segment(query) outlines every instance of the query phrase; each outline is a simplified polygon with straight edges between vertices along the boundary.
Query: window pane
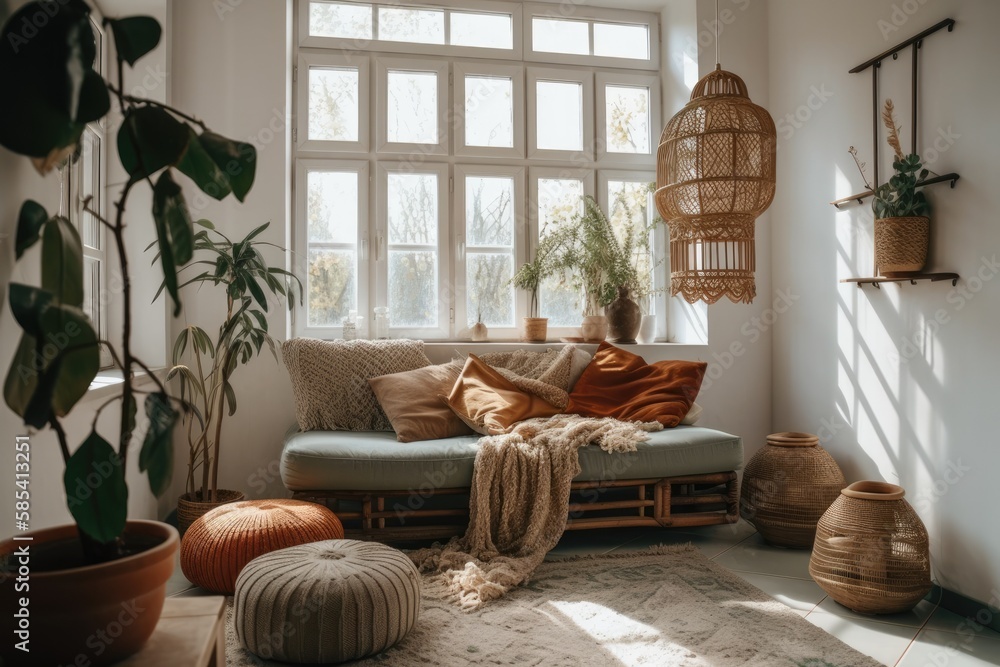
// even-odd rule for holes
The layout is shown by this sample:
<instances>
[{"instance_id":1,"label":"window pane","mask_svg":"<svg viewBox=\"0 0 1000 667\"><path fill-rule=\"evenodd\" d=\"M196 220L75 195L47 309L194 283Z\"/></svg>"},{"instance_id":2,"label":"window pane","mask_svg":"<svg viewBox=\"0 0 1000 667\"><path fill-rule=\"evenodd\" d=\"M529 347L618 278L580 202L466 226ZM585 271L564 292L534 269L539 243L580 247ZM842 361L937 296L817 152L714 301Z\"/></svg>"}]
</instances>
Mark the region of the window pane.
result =
<instances>
[{"instance_id":1,"label":"window pane","mask_svg":"<svg viewBox=\"0 0 1000 667\"><path fill-rule=\"evenodd\" d=\"M418 251L389 251L388 305L391 327L436 327L438 323L437 282L437 256L436 252Z\"/></svg>"},{"instance_id":2,"label":"window pane","mask_svg":"<svg viewBox=\"0 0 1000 667\"><path fill-rule=\"evenodd\" d=\"M350 251L322 249L309 249L308 299L308 321L310 326L321 327L336 327L341 325L344 317L348 316L350 310L356 310L356 276L357 270L354 253Z\"/></svg>"},{"instance_id":3,"label":"window pane","mask_svg":"<svg viewBox=\"0 0 1000 667\"><path fill-rule=\"evenodd\" d=\"M83 276L84 295L83 310L94 325L100 329L99 335L103 336L103 324L100 310L101 300L100 296L101 284L100 278L101 270L101 261L91 257L84 257Z\"/></svg>"},{"instance_id":4,"label":"window pane","mask_svg":"<svg viewBox=\"0 0 1000 667\"><path fill-rule=\"evenodd\" d=\"M513 257L511 253L469 253L466 266L467 304L467 325L471 326L480 320L489 327L514 327L514 291L508 283L512 275Z\"/></svg>"},{"instance_id":5,"label":"window pane","mask_svg":"<svg viewBox=\"0 0 1000 667\"><path fill-rule=\"evenodd\" d=\"M371 40L372 36L372 10L370 5L345 4L324 2L311 2L310 6L309 23L309 34L314 36Z\"/></svg>"},{"instance_id":6,"label":"window pane","mask_svg":"<svg viewBox=\"0 0 1000 667\"><path fill-rule=\"evenodd\" d=\"M583 87L581 83L571 82L538 81L536 85L536 143L538 149L553 150L583 150Z\"/></svg>"},{"instance_id":7,"label":"window pane","mask_svg":"<svg viewBox=\"0 0 1000 667\"><path fill-rule=\"evenodd\" d=\"M410 174L390 173L387 178L388 216L388 235L390 244L436 245L438 236L438 186L436 174Z\"/></svg>"},{"instance_id":8,"label":"window pane","mask_svg":"<svg viewBox=\"0 0 1000 667\"><path fill-rule=\"evenodd\" d=\"M469 176L466 179L466 225L467 245L471 247L495 246L513 246L514 224L513 179L504 177L491 177Z\"/></svg>"},{"instance_id":9,"label":"window pane","mask_svg":"<svg viewBox=\"0 0 1000 667\"><path fill-rule=\"evenodd\" d=\"M437 73L431 72L389 71L387 75L388 99L387 105L388 141L394 143L438 144L437 112Z\"/></svg>"},{"instance_id":10,"label":"window pane","mask_svg":"<svg viewBox=\"0 0 1000 667\"><path fill-rule=\"evenodd\" d=\"M533 17L532 26L532 43L534 51L557 53L590 55L589 37L589 24L584 21L576 21Z\"/></svg>"},{"instance_id":11,"label":"window pane","mask_svg":"<svg viewBox=\"0 0 1000 667\"><path fill-rule=\"evenodd\" d=\"M101 137L88 126L82 135L80 165L78 186L80 202L85 201L89 196L90 200L88 207L99 212L101 211L101 200L102 194L100 174L101 156ZM83 244L88 247L100 250L101 244L100 223L96 217L83 210L81 205L81 212Z\"/></svg>"},{"instance_id":12,"label":"window pane","mask_svg":"<svg viewBox=\"0 0 1000 667\"><path fill-rule=\"evenodd\" d=\"M644 25L634 25L594 23L594 55L600 56L649 60L649 46L648 27Z\"/></svg>"},{"instance_id":13,"label":"window pane","mask_svg":"<svg viewBox=\"0 0 1000 667\"><path fill-rule=\"evenodd\" d=\"M620 86L608 85L606 89L606 130L607 148L608 152L650 154L649 99L649 89L645 87Z\"/></svg>"},{"instance_id":14,"label":"window pane","mask_svg":"<svg viewBox=\"0 0 1000 667\"><path fill-rule=\"evenodd\" d=\"M309 68L308 136L309 140L330 141L359 141L359 74L357 69L343 68Z\"/></svg>"},{"instance_id":15,"label":"window pane","mask_svg":"<svg viewBox=\"0 0 1000 667\"><path fill-rule=\"evenodd\" d=\"M330 242L352 244L356 244L358 229L358 172L309 171L307 177L307 208L308 238L309 242Z\"/></svg>"},{"instance_id":16,"label":"window pane","mask_svg":"<svg viewBox=\"0 0 1000 667\"><path fill-rule=\"evenodd\" d=\"M444 44L444 12L434 10L409 9L390 7L379 7L379 32L378 39L383 40L438 44Z\"/></svg>"},{"instance_id":17,"label":"window pane","mask_svg":"<svg viewBox=\"0 0 1000 667\"><path fill-rule=\"evenodd\" d=\"M465 145L470 146L503 147L514 147L513 96L513 81L509 78L503 78L479 76L465 76Z\"/></svg>"},{"instance_id":18,"label":"window pane","mask_svg":"<svg viewBox=\"0 0 1000 667\"><path fill-rule=\"evenodd\" d=\"M564 224L571 224L575 216L583 212L584 185L580 179L543 179L538 180L538 216L540 237ZM540 316L549 318L549 326L579 326L582 320L582 304L572 276L568 275L556 275L548 278L543 282L539 290Z\"/></svg>"},{"instance_id":19,"label":"window pane","mask_svg":"<svg viewBox=\"0 0 1000 667\"><path fill-rule=\"evenodd\" d=\"M458 12L453 11L450 15L450 40L451 45L505 49L513 49L512 19L510 15L496 14L482 14Z\"/></svg>"}]
</instances>

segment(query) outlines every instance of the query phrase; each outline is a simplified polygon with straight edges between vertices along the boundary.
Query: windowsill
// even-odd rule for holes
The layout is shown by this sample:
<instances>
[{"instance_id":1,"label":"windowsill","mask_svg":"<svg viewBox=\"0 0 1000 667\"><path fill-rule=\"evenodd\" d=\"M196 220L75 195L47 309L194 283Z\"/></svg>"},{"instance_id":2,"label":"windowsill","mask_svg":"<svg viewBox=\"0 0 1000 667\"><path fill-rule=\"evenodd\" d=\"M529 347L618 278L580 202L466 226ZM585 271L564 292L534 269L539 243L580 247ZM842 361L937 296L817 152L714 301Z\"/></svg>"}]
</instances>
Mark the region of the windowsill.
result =
<instances>
[{"instance_id":1,"label":"windowsill","mask_svg":"<svg viewBox=\"0 0 1000 667\"><path fill-rule=\"evenodd\" d=\"M81 402L109 397L115 394L123 381L123 375L120 369L109 369L98 373ZM152 382L148 374L143 371L134 373L135 386L140 387ZM154 369L155 373L161 378L165 369Z\"/></svg>"},{"instance_id":2,"label":"windowsill","mask_svg":"<svg viewBox=\"0 0 1000 667\"><path fill-rule=\"evenodd\" d=\"M468 340L424 340L424 345L431 348L454 347L458 346L467 347L490 347L513 348L548 347L560 347L569 344L574 344L596 349L599 343L566 342L559 340L548 340L544 342L526 342L511 340L507 340L476 342ZM705 345L662 341L651 343L642 343L628 344L616 343L616 345L632 351L640 352L645 349L688 347L705 347Z\"/></svg>"}]
</instances>

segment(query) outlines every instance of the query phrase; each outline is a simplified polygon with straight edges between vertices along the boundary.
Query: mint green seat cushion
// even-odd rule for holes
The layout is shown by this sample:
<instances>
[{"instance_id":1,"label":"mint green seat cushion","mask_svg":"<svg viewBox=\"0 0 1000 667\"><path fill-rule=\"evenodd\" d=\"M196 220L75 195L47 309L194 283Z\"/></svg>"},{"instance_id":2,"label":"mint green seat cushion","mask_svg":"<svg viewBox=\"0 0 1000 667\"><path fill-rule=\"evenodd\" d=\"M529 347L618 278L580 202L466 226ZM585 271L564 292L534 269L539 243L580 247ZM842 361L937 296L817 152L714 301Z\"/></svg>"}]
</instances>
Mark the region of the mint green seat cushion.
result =
<instances>
[{"instance_id":1,"label":"mint green seat cushion","mask_svg":"<svg viewBox=\"0 0 1000 667\"><path fill-rule=\"evenodd\" d=\"M375 491L457 488L470 487L479 435L462 436L440 440L399 443L391 432L312 431L290 433L286 439L281 461L281 475L286 488L293 491L324 490L355 491L369 490ZM580 449L581 472L574 481L660 478L738 470L744 462L741 438L720 431L694 426L680 426L650 434L650 441L638 443L636 453L609 454L594 445Z\"/></svg>"}]
</instances>

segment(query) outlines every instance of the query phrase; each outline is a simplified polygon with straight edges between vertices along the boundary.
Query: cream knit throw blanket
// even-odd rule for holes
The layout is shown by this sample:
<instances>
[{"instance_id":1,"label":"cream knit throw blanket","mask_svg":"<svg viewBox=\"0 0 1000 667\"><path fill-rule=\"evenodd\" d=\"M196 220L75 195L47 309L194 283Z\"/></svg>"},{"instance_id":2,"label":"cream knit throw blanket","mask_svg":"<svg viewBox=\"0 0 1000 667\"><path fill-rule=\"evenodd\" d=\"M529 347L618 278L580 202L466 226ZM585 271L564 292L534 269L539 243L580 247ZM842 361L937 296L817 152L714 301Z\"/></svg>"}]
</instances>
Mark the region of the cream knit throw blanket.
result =
<instances>
[{"instance_id":1,"label":"cream knit throw blanket","mask_svg":"<svg viewBox=\"0 0 1000 667\"><path fill-rule=\"evenodd\" d=\"M470 501L470 520L466 535L452 539L448 544L415 551L409 554L421 572L432 573L424 588L443 597L456 599L464 609L475 609L525 582L561 537L567 520L571 481L580 471L577 449L592 443L609 452L635 452L637 443L648 439L647 432L661 430L660 423L629 423L607 418L584 418L574 414L521 421L509 434L481 437L475 464Z\"/></svg>"}]
</instances>

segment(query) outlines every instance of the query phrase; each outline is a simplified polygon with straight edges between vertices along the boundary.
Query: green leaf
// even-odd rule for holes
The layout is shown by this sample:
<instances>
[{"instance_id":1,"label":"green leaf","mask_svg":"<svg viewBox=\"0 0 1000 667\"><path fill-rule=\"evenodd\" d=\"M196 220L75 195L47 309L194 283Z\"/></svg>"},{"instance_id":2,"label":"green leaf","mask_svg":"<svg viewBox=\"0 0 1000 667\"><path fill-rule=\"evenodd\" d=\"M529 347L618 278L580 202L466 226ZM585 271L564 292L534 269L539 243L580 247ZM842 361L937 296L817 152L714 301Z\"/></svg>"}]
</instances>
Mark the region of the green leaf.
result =
<instances>
[{"instance_id":1,"label":"green leaf","mask_svg":"<svg viewBox=\"0 0 1000 667\"><path fill-rule=\"evenodd\" d=\"M190 136L188 126L178 121L170 114L159 107L146 106L128 111L117 136L118 151L122 165L133 179L139 179L155 173L164 167L177 164L187 149Z\"/></svg>"},{"instance_id":2,"label":"green leaf","mask_svg":"<svg viewBox=\"0 0 1000 667\"><path fill-rule=\"evenodd\" d=\"M256 150L252 144L234 141L212 132L206 131L200 137L200 143L216 164L227 176L232 188L233 193L240 202L244 201L254 182L257 158Z\"/></svg>"},{"instance_id":3,"label":"green leaf","mask_svg":"<svg viewBox=\"0 0 1000 667\"><path fill-rule=\"evenodd\" d=\"M165 393L154 393L147 396L145 403L146 414L149 419L149 426L139 456L139 469L143 472L148 472L150 487L155 496L161 496L169 485L173 467L172 434L177 415Z\"/></svg>"},{"instance_id":4,"label":"green leaf","mask_svg":"<svg viewBox=\"0 0 1000 667\"><path fill-rule=\"evenodd\" d=\"M23 418L27 412L28 406L37 389L40 372L44 369L44 365L36 358L36 342L34 337L26 333L21 336L16 352L12 358L4 386L4 396L6 404L14 413Z\"/></svg>"},{"instance_id":5,"label":"green leaf","mask_svg":"<svg viewBox=\"0 0 1000 667\"><path fill-rule=\"evenodd\" d=\"M172 360L174 364L180 363L180 361L186 348L190 333L189 328L184 328L178 335L175 341L172 353Z\"/></svg>"},{"instance_id":6,"label":"green leaf","mask_svg":"<svg viewBox=\"0 0 1000 667\"><path fill-rule=\"evenodd\" d=\"M96 541L104 543L114 541L124 530L126 525L128 492L120 459L110 444L94 431L89 436L67 461L64 473L64 485L68 501L68 507L80 530Z\"/></svg>"},{"instance_id":7,"label":"green leaf","mask_svg":"<svg viewBox=\"0 0 1000 667\"><path fill-rule=\"evenodd\" d=\"M42 288L52 293L58 302L82 308L84 298L83 275L83 253L82 242L75 226L65 217L54 217L46 225L43 235L42 258Z\"/></svg>"},{"instance_id":8,"label":"green leaf","mask_svg":"<svg viewBox=\"0 0 1000 667\"><path fill-rule=\"evenodd\" d=\"M12 314L20 327L28 334L35 337L43 337L40 321L41 315L53 302L53 294L36 287L12 282L9 287L9 295Z\"/></svg>"},{"instance_id":9,"label":"green leaf","mask_svg":"<svg viewBox=\"0 0 1000 667\"><path fill-rule=\"evenodd\" d=\"M41 205L33 200L25 200L19 212L16 235L16 259L20 259L27 250L39 240L42 227L48 219L48 214Z\"/></svg>"},{"instance_id":10,"label":"green leaf","mask_svg":"<svg viewBox=\"0 0 1000 667\"><path fill-rule=\"evenodd\" d=\"M161 26L154 18L147 16L136 16L121 19L109 20L115 40L116 49L119 57L127 62L130 66L134 66L137 60L151 51L157 46L161 36Z\"/></svg>"},{"instance_id":11,"label":"green leaf","mask_svg":"<svg viewBox=\"0 0 1000 667\"><path fill-rule=\"evenodd\" d=\"M255 280L250 277L246 282L247 287L261 308L266 312L268 311L268 305L266 297L263 291Z\"/></svg>"},{"instance_id":12,"label":"green leaf","mask_svg":"<svg viewBox=\"0 0 1000 667\"><path fill-rule=\"evenodd\" d=\"M215 225L210 221L206 219L200 219L195 222L196 224L210 230L215 230Z\"/></svg>"},{"instance_id":13,"label":"green leaf","mask_svg":"<svg viewBox=\"0 0 1000 667\"><path fill-rule=\"evenodd\" d=\"M219 168L203 147L199 138L189 126L189 140L187 149L177 167L183 173L193 180L201 190L210 196L218 200L224 199L231 191L230 181L226 174Z\"/></svg>"},{"instance_id":14,"label":"green leaf","mask_svg":"<svg viewBox=\"0 0 1000 667\"><path fill-rule=\"evenodd\" d=\"M170 176L170 172L166 171L161 175L154 188L153 214L160 254L160 258L164 276L164 284L175 305L173 313L175 317L180 314L181 306L179 296L175 242L190 260L192 249L190 219L180 189ZM173 235L175 232L180 236L175 239Z\"/></svg>"},{"instance_id":15,"label":"green leaf","mask_svg":"<svg viewBox=\"0 0 1000 667\"><path fill-rule=\"evenodd\" d=\"M224 385L225 396L228 406L228 415L231 416L236 412L237 406L235 392L231 384L227 381Z\"/></svg>"},{"instance_id":16,"label":"green leaf","mask_svg":"<svg viewBox=\"0 0 1000 667\"><path fill-rule=\"evenodd\" d=\"M51 305L41 315L41 328L43 332L42 351L44 356L49 349L58 349L59 369L52 398L52 408L57 416L65 416L81 398L85 396L100 367L100 348L98 337L86 315L80 309L67 305Z\"/></svg>"}]
</instances>

